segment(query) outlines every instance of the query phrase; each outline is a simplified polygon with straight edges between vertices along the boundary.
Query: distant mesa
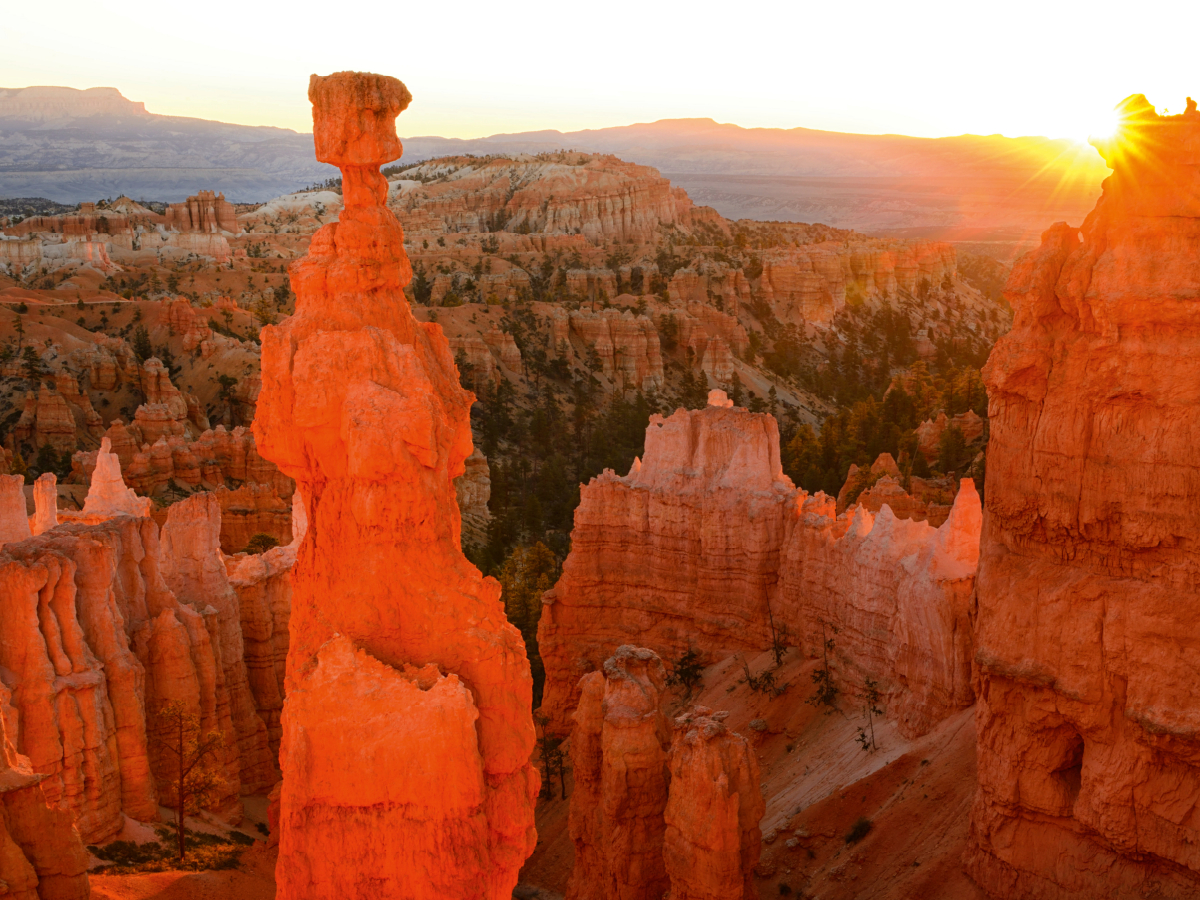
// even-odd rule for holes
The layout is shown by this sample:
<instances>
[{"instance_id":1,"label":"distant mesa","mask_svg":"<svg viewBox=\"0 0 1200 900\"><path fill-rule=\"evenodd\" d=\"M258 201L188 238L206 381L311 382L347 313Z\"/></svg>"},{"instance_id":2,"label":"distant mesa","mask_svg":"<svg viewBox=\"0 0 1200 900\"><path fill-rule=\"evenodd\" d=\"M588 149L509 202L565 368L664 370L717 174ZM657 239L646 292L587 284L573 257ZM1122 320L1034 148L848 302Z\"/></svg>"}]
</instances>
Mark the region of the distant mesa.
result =
<instances>
[{"instance_id":1,"label":"distant mesa","mask_svg":"<svg viewBox=\"0 0 1200 900\"><path fill-rule=\"evenodd\" d=\"M68 87L50 86L33 86L25 88L10 89L0 88L0 118L24 119L29 121L42 122L66 118L77 118L102 115L123 116L146 116L151 115L145 108L145 103L131 101L124 97L118 89L110 87L97 87L82 90Z\"/></svg>"},{"instance_id":2,"label":"distant mesa","mask_svg":"<svg viewBox=\"0 0 1200 900\"><path fill-rule=\"evenodd\" d=\"M0 197L44 197L65 204L123 195L175 203L210 187L234 201L262 201L338 175L335 168L315 161L311 135L275 127L242 125L150 113L143 103L128 100L116 88L102 87L79 90L71 87L41 86L21 88L0 88L0 155L6 162L0 177Z\"/></svg>"}]
</instances>

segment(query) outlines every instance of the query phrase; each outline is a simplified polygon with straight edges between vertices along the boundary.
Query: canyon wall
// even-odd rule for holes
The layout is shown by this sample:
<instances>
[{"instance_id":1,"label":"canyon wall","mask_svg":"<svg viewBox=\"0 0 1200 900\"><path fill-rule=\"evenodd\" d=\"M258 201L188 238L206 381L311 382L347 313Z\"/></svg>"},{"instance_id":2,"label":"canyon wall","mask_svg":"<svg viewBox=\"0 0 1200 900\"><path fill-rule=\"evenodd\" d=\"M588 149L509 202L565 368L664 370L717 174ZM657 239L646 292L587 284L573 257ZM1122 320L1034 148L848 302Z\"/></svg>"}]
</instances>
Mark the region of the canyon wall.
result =
<instances>
[{"instance_id":1,"label":"canyon wall","mask_svg":"<svg viewBox=\"0 0 1200 900\"><path fill-rule=\"evenodd\" d=\"M775 418L732 407L721 391L713 391L708 408L652 417L642 459L623 477L607 471L584 486L562 578L546 595L537 638L547 674L542 710L555 733L566 734L582 676L598 669L617 647L634 642L659 654L670 665L691 649L707 664L741 651L758 653L772 646L773 635L811 657L820 655L825 639L835 637L830 669L843 690L857 693L869 677L876 681L901 729L916 735L973 700L970 677L973 648L969 618L981 519L980 500L971 482L964 479L948 519L941 527L897 518L886 505L876 515L858 506L839 516L833 498L797 491L781 469Z\"/></svg>"},{"instance_id":2,"label":"canyon wall","mask_svg":"<svg viewBox=\"0 0 1200 900\"><path fill-rule=\"evenodd\" d=\"M957 275L957 255L953 245L941 242L881 240L873 239L854 243L831 242L767 251L762 256L762 275L752 286L754 293L769 305L774 315L785 324L817 323L827 325L848 301L860 300L869 294L895 298L900 291L919 296Z\"/></svg>"},{"instance_id":3,"label":"canyon wall","mask_svg":"<svg viewBox=\"0 0 1200 900\"><path fill-rule=\"evenodd\" d=\"M91 525L63 524L37 537L0 547L0 666L19 727L16 748L29 759L49 802L69 809L85 842L111 839L122 829L121 813L142 821L158 821L157 782L172 777L155 713L162 704L176 700L200 718L204 730L221 730L227 743L220 762L224 781L213 809L236 816L240 814L239 793L266 788L275 778L265 727L246 703L247 684L240 643L230 627L230 617L239 615L215 553L215 527L210 514L191 527L182 527L187 501L168 533L166 553L160 548L157 525L150 518L122 516ZM204 511L204 498L196 497L191 505ZM204 532L205 540L192 540L197 529ZM178 597L167 581L181 589Z\"/></svg>"},{"instance_id":4,"label":"canyon wall","mask_svg":"<svg viewBox=\"0 0 1200 900\"><path fill-rule=\"evenodd\" d=\"M409 233L499 232L580 234L596 245L608 239L643 242L656 239L660 225L690 226L694 220L709 220L695 208L684 190L672 187L656 170L607 156L559 153L560 159L537 160L532 166L501 158L481 163L473 158L444 159L404 176L421 178L435 173L426 170L438 165L440 175L452 168L455 177L439 183L402 182L389 201Z\"/></svg>"},{"instance_id":5,"label":"canyon wall","mask_svg":"<svg viewBox=\"0 0 1200 900\"><path fill-rule=\"evenodd\" d=\"M679 410L669 418L653 415L646 433L645 462L636 461L625 478L607 470L584 487L576 512L571 549L557 585L545 594L537 641L548 674L542 709L554 723L551 727L564 733L580 677L599 668L618 646L629 644L648 647L670 663L690 648L703 651L708 660L768 645L767 606L778 575L788 504L796 491L781 469L777 426L774 417L716 405L696 411Z\"/></svg>"},{"instance_id":6,"label":"canyon wall","mask_svg":"<svg viewBox=\"0 0 1200 900\"><path fill-rule=\"evenodd\" d=\"M1200 646L1194 616L1200 561L1196 540L1200 470L1191 457L1200 440L1200 345L1195 308L1200 289L1200 116L1191 100L1184 115L1161 118L1140 94L1121 106L1123 123L1112 139L1097 144L1114 173L1081 229L1056 224L1015 268L1005 293L1016 312L1013 330L996 345L985 371L991 428L987 473L988 510L979 569L977 622L979 787L973 811L967 871L992 896L1060 900L1089 898L1192 897L1200 894L1200 828L1195 805L1200 783Z\"/></svg>"},{"instance_id":7,"label":"canyon wall","mask_svg":"<svg viewBox=\"0 0 1200 900\"><path fill-rule=\"evenodd\" d=\"M315 234L308 255L290 267L297 312L281 325L263 328L263 387L254 426L260 452L297 481L311 527L293 570L286 699L282 716L278 889L280 898L366 898L388 893L416 898L508 898L535 840L532 811L540 780L529 760L533 749L532 682L520 635L505 619L497 581L483 578L459 550L460 524L453 482L471 451L468 393L460 388L449 344L438 325L417 323L401 291L411 277L401 227L386 206L387 184L377 167L401 155L393 121L411 97L395 78L341 72L310 81L317 157L342 168L345 206L338 220Z\"/></svg>"}]
</instances>

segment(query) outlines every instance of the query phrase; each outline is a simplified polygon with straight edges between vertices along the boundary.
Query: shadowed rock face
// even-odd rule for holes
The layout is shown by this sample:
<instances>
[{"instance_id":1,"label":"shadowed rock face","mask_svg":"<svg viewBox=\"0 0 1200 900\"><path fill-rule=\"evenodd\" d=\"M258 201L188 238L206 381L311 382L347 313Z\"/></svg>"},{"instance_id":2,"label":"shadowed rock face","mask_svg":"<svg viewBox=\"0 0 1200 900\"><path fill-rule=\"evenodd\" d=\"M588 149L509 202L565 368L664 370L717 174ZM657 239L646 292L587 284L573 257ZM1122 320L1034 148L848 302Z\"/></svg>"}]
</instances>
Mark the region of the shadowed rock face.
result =
<instances>
[{"instance_id":1,"label":"shadowed rock face","mask_svg":"<svg viewBox=\"0 0 1200 900\"><path fill-rule=\"evenodd\" d=\"M762 834L759 825L766 807L761 792L758 760L746 739L722 724L727 714L699 706L676 719L670 757L670 792L665 814L664 861L671 884L671 900L751 900L757 896L752 874L760 856Z\"/></svg>"},{"instance_id":2,"label":"shadowed rock face","mask_svg":"<svg viewBox=\"0 0 1200 900\"><path fill-rule=\"evenodd\" d=\"M616 897L632 900L657 900L670 886L663 861L664 813L668 799L669 772L667 762L669 731L662 709L666 675L662 661L650 650L623 645L605 662L603 672L589 673L581 683L583 698L576 713L571 749L576 790L571 799L570 828L576 849L576 861L566 896L572 900L605 900Z\"/></svg>"},{"instance_id":3,"label":"shadowed rock face","mask_svg":"<svg viewBox=\"0 0 1200 900\"><path fill-rule=\"evenodd\" d=\"M16 752L18 714L10 704L11 692L0 682L0 884L7 900L86 900L90 895L87 873L88 857L69 810L60 804L49 804L40 786L44 776L34 773L27 757Z\"/></svg>"},{"instance_id":4,"label":"shadowed rock face","mask_svg":"<svg viewBox=\"0 0 1200 900\"><path fill-rule=\"evenodd\" d=\"M1194 457L1200 441L1200 326L1195 314L1200 285L1200 116L1192 103L1184 115L1161 118L1140 94L1123 103L1124 122L1113 139L1098 145L1114 172L1080 231L1058 223L1044 234L1041 246L1018 263L1005 292L1016 312L1013 330L997 344L984 374L990 397L991 440L987 468L987 508L978 581L979 779L967 865L971 876L995 897L1191 897L1200 893L1200 827L1194 810L1200 783L1200 673L1195 612L1200 555L1195 542L1200 471Z\"/></svg>"},{"instance_id":5,"label":"shadowed rock face","mask_svg":"<svg viewBox=\"0 0 1200 900\"><path fill-rule=\"evenodd\" d=\"M307 504L309 527L294 569L286 700L282 716L279 889L280 898L508 898L535 840L532 812L540 778L529 762L535 738L531 714L532 681L519 632L505 621L496 581L483 578L459 550L460 522L453 483L472 449L468 413L472 396L460 388L449 344L438 325L416 322L401 291L411 278L401 227L385 205L387 186L378 166L401 155L393 121L410 99L400 81L372 74L340 73L310 81L317 157L342 168L345 207L337 221L316 233L307 256L290 267L298 312L284 323L263 331L263 386L254 427L260 453L296 481Z\"/></svg>"},{"instance_id":6,"label":"shadowed rock face","mask_svg":"<svg viewBox=\"0 0 1200 900\"><path fill-rule=\"evenodd\" d=\"M647 649L624 645L605 661L604 668L583 677L570 742L574 785L570 808L570 832L575 848L575 863L565 897L569 900L658 900L665 895L682 900L732 900L755 897L752 876L762 842L759 825L765 806L760 790L758 762L745 739L722 725L727 714L699 706L676 719L674 739L664 714L666 670L658 655Z\"/></svg>"}]
</instances>

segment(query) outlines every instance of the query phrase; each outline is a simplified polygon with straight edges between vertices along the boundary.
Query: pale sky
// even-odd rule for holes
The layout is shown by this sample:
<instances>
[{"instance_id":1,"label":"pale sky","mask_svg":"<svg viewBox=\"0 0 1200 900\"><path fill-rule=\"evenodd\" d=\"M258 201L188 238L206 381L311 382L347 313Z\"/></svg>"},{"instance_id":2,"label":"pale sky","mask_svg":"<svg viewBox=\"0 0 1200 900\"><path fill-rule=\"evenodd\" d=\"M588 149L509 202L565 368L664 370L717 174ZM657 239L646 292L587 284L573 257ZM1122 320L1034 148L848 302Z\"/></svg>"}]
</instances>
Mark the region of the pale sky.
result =
<instances>
[{"instance_id":1,"label":"pale sky","mask_svg":"<svg viewBox=\"0 0 1200 900\"><path fill-rule=\"evenodd\" d=\"M306 91L309 74L355 69L394 75L406 82L415 99L398 124L400 134L466 137L549 128L566 131L682 117L709 117L738 125L935 136L969 133L1084 138L1102 128L1113 105L1132 92L1145 93L1160 110L1183 111L1185 94L1200 93L1195 47L1200 16L1192 2L1072 3L1045 0L1005 2L785 2L673 3L571 0L480 3L464 0L387 3L369 1L264 3L253 0L134 3L58 0L51 4L4 0L0 13L0 88L35 85L112 86L153 112L312 131Z\"/></svg>"}]
</instances>

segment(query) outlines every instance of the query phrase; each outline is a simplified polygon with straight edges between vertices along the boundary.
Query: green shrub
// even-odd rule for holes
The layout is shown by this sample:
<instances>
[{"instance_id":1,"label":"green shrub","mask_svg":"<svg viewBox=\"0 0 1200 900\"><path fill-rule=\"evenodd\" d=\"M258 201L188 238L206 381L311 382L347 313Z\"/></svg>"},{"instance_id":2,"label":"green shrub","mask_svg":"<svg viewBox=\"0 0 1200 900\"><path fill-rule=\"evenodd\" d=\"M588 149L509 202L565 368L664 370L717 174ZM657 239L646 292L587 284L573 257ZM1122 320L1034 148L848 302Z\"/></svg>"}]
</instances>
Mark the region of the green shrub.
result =
<instances>
[{"instance_id":1,"label":"green shrub","mask_svg":"<svg viewBox=\"0 0 1200 900\"><path fill-rule=\"evenodd\" d=\"M260 554L280 545L279 540L273 536L265 533L255 533L249 540L244 552L252 554Z\"/></svg>"},{"instance_id":2,"label":"green shrub","mask_svg":"<svg viewBox=\"0 0 1200 900\"><path fill-rule=\"evenodd\" d=\"M859 817L845 836L845 843L850 844L859 842L872 830L873 824L871 820L865 817Z\"/></svg>"}]
</instances>

